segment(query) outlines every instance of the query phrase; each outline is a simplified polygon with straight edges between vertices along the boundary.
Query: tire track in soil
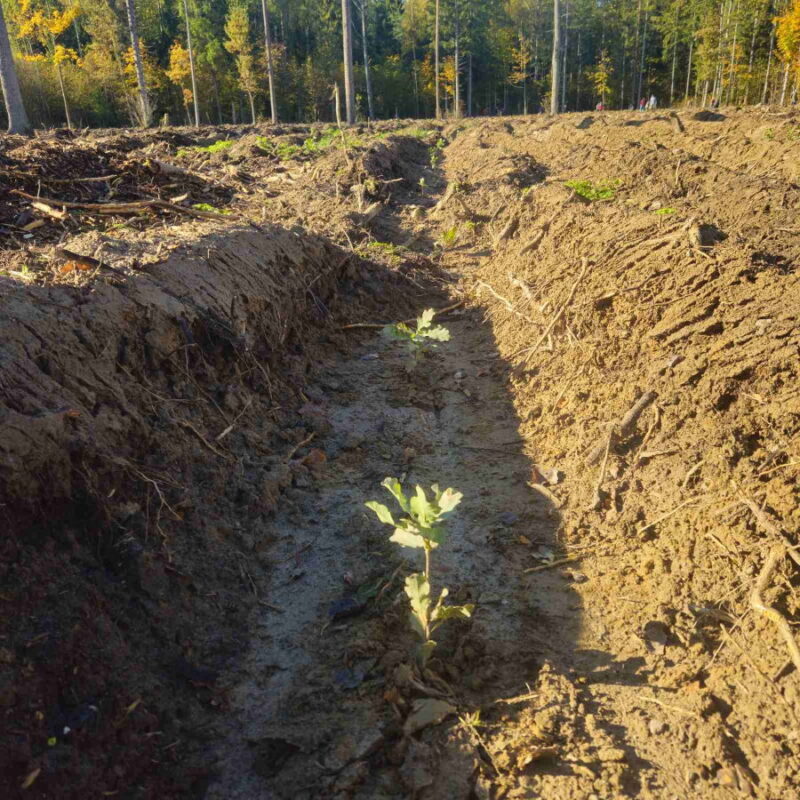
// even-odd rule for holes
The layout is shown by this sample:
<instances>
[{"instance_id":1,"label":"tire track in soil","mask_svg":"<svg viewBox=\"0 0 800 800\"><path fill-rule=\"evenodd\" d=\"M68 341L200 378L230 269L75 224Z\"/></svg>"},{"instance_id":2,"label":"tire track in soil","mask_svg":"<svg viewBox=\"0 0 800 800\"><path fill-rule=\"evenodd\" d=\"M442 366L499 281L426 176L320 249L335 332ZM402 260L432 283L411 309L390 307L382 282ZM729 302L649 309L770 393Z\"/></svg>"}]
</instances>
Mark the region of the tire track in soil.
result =
<instances>
[{"instance_id":1,"label":"tire track in soil","mask_svg":"<svg viewBox=\"0 0 800 800\"><path fill-rule=\"evenodd\" d=\"M477 602L475 617L468 625L450 625L437 652L450 666L437 666L456 689L460 710L471 710L487 700L520 694L536 677L537 650L562 647L580 625L573 594L560 579L543 572L533 584L521 575L519 537L552 549L558 519L549 502L529 487L531 460L520 448L517 419L505 387L505 367L498 361L491 334L474 311L445 319L453 339L429 359L410 380L406 376L404 351L374 335L363 339L337 363L326 365L314 396L331 431L318 443L329 459L323 473L298 479L264 537L275 540L271 586L263 599L283 612L263 605L254 626L252 644L233 694L234 721L219 752L221 777L208 791L208 800L327 796L402 797L428 780L401 766L408 742L403 743L398 722L382 695L394 685L396 665L409 661L413 643L398 603L402 583L398 579L385 594L387 601L349 619L330 621L329 607L347 593L346 576L362 586L391 575L398 564L406 573L418 568L413 554L387 542L391 532L362 507L366 499L385 498L379 482L387 475L405 475L405 486L439 484L455 487L465 495L452 524L449 542L434 553L434 586L447 585L455 599ZM473 745L454 767L439 770L422 797L467 797L474 782ZM559 627L559 643L547 645L550 624ZM464 750L457 720L440 727L453 732ZM439 737L443 731L425 731L423 741Z\"/></svg>"}]
</instances>

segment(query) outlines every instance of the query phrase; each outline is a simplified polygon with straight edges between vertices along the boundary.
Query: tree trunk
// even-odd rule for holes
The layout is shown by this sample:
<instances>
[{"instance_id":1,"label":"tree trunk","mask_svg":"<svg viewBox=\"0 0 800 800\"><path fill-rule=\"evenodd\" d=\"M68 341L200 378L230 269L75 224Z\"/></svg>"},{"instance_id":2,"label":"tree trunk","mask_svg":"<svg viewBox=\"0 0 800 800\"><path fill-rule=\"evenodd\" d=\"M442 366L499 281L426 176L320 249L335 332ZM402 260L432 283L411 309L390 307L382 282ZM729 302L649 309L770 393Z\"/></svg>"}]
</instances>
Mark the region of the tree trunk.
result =
<instances>
[{"instance_id":1,"label":"tree trunk","mask_svg":"<svg viewBox=\"0 0 800 800\"><path fill-rule=\"evenodd\" d=\"M560 67L560 51L561 41L560 18L560 0L554 0L554 17L553 40L552 62L551 73L551 97L550 110L551 114L557 114L559 110Z\"/></svg>"},{"instance_id":2,"label":"tree trunk","mask_svg":"<svg viewBox=\"0 0 800 800\"><path fill-rule=\"evenodd\" d=\"M638 0L637 16L636 21L636 33L631 63L631 105L634 109L638 108L638 103L640 99L637 95L636 64L639 51L639 47L641 22L641 18L642 0Z\"/></svg>"},{"instance_id":3,"label":"tree trunk","mask_svg":"<svg viewBox=\"0 0 800 800\"><path fill-rule=\"evenodd\" d=\"M761 100L762 105L766 103L771 67L775 35L775 23L774 20L771 31L769 51L767 62L767 66Z\"/></svg>"},{"instance_id":4,"label":"tree trunk","mask_svg":"<svg viewBox=\"0 0 800 800\"><path fill-rule=\"evenodd\" d=\"M346 108L346 118L348 124L355 124L356 115L353 69L352 26L351 15L351 0L342 0L342 23L345 92Z\"/></svg>"},{"instance_id":5,"label":"tree trunk","mask_svg":"<svg viewBox=\"0 0 800 800\"><path fill-rule=\"evenodd\" d=\"M749 97L752 79L752 75L754 59L756 40L757 33L760 25L760 16L761 10L759 7L754 21L750 48L747 79L743 101L743 105L747 105Z\"/></svg>"},{"instance_id":6,"label":"tree trunk","mask_svg":"<svg viewBox=\"0 0 800 800\"><path fill-rule=\"evenodd\" d=\"M784 74L780 99L780 104L781 106L785 105L786 95L788 85L788 81L790 72L790 64L787 62L784 69Z\"/></svg>"},{"instance_id":7,"label":"tree trunk","mask_svg":"<svg viewBox=\"0 0 800 800\"><path fill-rule=\"evenodd\" d=\"M644 71L646 56L647 37L648 25L648 13L646 9L645 11L640 56L640 61L638 83L638 93L640 97L644 97Z\"/></svg>"},{"instance_id":8,"label":"tree trunk","mask_svg":"<svg viewBox=\"0 0 800 800\"><path fill-rule=\"evenodd\" d=\"M674 98L675 80L676 74L677 52L679 20L678 11L679 7L676 3L675 19L673 33L674 40L673 45L670 88L669 105L672 106Z\"/></svg>"},{"instance_id":9,"label":"tree trunk","mask_svg":"<svg viewBox=\"0 0 800 800\"><path fill-rule=\"evenodd\" d=\"M264 28L265 46L265 50L267 63L268 81L272 125L278 123L277 102L275 91L274 71L272 57L268 0L262 0L262 8Z\"/></svg>"},{"instance_id":10,"label":"tree trunk","mask_svg":"<svg viewBox=\"0 0 800 800\"><path fill-rule=\"evenodd\" d=\"M183 5L186 28L187 42L187 46L189 57L194 110L194 123L195 127L200 127L199 105L196 78L193 49L192 43L188 5L188 0L183 0Z\"/></svg>"},{"instance_id":11,"label":"tree trunk","mask_svg":"<svg viewBox=\"0 0 800 800\"><path fill-rule=\"evenodd\" d=\"M561 88L561 109L566 111L566 97L567 75L567 61L569 34L569 2L565 2L565 15L563 36L562 59Z\"/></svg>"},{"instance_id":12,"label":"tree trunk","mask_svg":"<svg viewBox=\"0 0 800 800\"><path fill-rule=\"evenodd\" d=\"M254 96L252 92L247 92L251 113L251 118L252 124L256 125L256 114L254 102Z\"/></svg>"},{"instance_id":13,"label":"tree trunk","mask_svg":"<svg viewBox=\"0 0 800 800\"><path fill-rule=\"evenodd\" d=\"M472 61L472 53L470 53L468 57L468 64L467 107L467 116L471 117L473 114L473 84Z\"/></svg>"},{"instance_id":14,"label":"tree trunk","mask_svg":"<svg viewBox=\"0 0 800 800\"><path fill-rule=\"evenodd\" d=\"M8 120L8 133L15 134L27 134L31 128L23 102L19 85L7 30L3 14L2 4L0 6L0 85L2 89Z\"/></svg>"},{"instance_id":15,"label":"tree trunk","mask_svg":"<svg viewBox=\"0 0 800 800\"><path fill-rule=\"evenodd\" d=\"M72 124L69 104L66 93L61 64L60 63L55 65L59 81L60 88L64 105L67 127L68 129L72 130Z\"/></svg>"},{"instance_id":16,"label":"tree trunk","mask_svg":"<svg viewBox=\"0 0 800 800\"><path fill-rule=\"evenodd\" d=\"M576 73L576 93L575 110L577 111L581 109L580 102L581 79L582 69L581 33L580 28L578 32L577 56L578 67Z\"/></svg>"},{"instance_id":17,"label":"tree trunk","mask_svg":"<svg viewBox=\"0 0 800 800\"><path fill-rule=\"evenodd\" d=\"M367 36L367 8L368 0L361 0L361 17L362 39L366 89L368 104L368 114L370 121L375 118L374 112L372 86L371 82L369 62Z\"/></svg>"},{"instance_id":18,"label":"tree trunk","mask_svg":"<svg viewBox=\"0 0 800 800\"><path fill-rule=\"evenodd\" d=\"M460 16L456 9L455 31L454 66L454 78L455 82L454 91L454 112L453 116L459 119L461 115L460 100Z\"/></svg>"},{"instance_id":19,"label":"tree trunk","mask_svg":"<svg viewBox=\"0 0 800 800\"><path fill-rule=\"evenodd\" d=\"M219 79L216 70L211 69L211 73L212 83L217 114L218 124L223 124L222 112L220 99L219 86Z\"/></svg>"},{"instance_id":20,"label":"tree trunk","mask_svg":"<svg viewBox=\"0 0 800 800\"><path fill-rule=\"evenodd\" d=\"M727 102L729 104L735 101L734 95L735 89L735 68L737 59L736 48L738 37L738 16L739 2L737 1L735 10L736 18L731 49L729 77L729 82L727 94Z\"/></svg>"},{"instance_id":21,"label":"tree trunk","mask_svg":"<svg viewBox=\"0 0 800 800\"><path fill-rule=\"evenodd\" d=\"M688 102L688 98L690 89L690 85L692 70L693 47L694 43L694 35L691 36L687 67L687 74L685 91L684 102Z\"/></svg>"},{"instance_id":22,"label":"tree trunk","mask_svg":"<svg viewBox=\"0 0 800 800\"><path fill-rule=\"evenodd\" d=\"M420 117L419 83L416 50L415 43L412 46L412 70L414 85L415 112L416 118Z\"/></svg>"},{"instance_id":23,"label":"tree trunk","mask_svg":"<svg viewBox=\"0 0 800 800\"><path fill-rule=\"evenodd\" d=\"M139 39L135 4L135 0L126 0L129 32L130 34L139 94L140 116L139 124L143 127L149 127L152 123L152 113L149 101Z\"/></svg>"},{"instance_id":24,"label":"tree trunk","mask_svg":"<svg viewBox=\"0 0 800 800\"><path fill-rule=\"evenodd\" d=\"M439 53L440 49L439 45L440 23L440 0L436 0L435 7L435 22L434 45L435 93L435 118L440 120L441 116L440 89L440 76Z\"/></svg>"}]
</instances>

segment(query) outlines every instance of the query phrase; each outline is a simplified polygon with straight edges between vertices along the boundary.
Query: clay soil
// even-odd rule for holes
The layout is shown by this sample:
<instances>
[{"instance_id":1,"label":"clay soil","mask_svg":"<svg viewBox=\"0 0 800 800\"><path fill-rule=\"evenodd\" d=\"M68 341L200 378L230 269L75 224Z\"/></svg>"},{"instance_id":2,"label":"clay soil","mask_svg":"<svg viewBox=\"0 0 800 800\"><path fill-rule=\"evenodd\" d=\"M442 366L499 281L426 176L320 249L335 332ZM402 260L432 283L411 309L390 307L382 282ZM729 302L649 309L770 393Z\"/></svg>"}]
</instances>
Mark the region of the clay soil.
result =
<instances>
[{"instance_id":1,"label":"clay soil","mask_svg":"<svg viewBox=\"0 0 800 800\"><path fill-rule=\"evenodd\" d=\"M307 127L178 129L0 141L0 794L10 798L421 798L425 800L796 797L800 789L800 540L800 277L800 114L747 109L729 113L649 113L383 123L346 132ZM447 623L426 669L419 668L402 587L419 554L399 549L363 502L388 499L379 482L391 474L407 485L441 483L465 495L434 559L434 584L476 607L471 620ZM452 337L409 371L406 350L381 335L381 324L413 317L432 306Z\"/></svg>"}]
</instances>

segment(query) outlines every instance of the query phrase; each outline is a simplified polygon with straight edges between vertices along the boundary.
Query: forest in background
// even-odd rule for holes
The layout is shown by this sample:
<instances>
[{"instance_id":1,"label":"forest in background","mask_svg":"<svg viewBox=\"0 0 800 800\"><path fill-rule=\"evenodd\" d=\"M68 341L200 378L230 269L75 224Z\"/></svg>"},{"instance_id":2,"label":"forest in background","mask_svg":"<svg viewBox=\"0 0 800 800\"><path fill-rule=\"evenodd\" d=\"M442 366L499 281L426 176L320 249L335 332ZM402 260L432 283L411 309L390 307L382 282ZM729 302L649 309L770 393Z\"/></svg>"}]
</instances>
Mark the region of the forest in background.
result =
<instances>
[{"instance_id":1,"label":"forest in background","mask_svg":"<svg viewBox=\"0 0 800 800\"><path fill-rule=\"evenodd\" d=\"M362 118L435 116L435 18L439 6L441 114L452 116L494 113L521 114L551 108L551 70L556 57L560 66L556 105L562 110L592 109L600 100L609 108L628 108L654 93L660 105L707 104L797 103L800 76L800 0L559 0L560 46L553 55L554 0L349 0L357 115ZM342 0L33 0L31 0L1 0L25 106L33 126L112 127L164 122L179 124L201 123L247 122L270 118L270 70L278 120L302 122L327 121L335 118L333 87L344 85ZM130 28L137 29L148 102L142 104Z\"/></svg>"}]
</instances>

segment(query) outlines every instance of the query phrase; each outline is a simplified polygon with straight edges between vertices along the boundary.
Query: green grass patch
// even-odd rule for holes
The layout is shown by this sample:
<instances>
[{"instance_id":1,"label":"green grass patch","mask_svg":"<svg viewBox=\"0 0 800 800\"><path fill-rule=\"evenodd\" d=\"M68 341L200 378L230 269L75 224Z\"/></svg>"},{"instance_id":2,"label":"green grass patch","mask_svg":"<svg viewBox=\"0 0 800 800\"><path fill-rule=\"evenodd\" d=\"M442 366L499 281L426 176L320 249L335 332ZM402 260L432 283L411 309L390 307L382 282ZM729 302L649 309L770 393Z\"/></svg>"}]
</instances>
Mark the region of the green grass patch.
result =
<instances>
[{"instance_id":1,"label":"green grass patch","mask_svg":"<svg viewBox=\"0 0 800 800\"><path fill-rule=\"evenodd\" d=\"M283 141L272 141L268 137L260 136L256 138L256 146L267 154L282 160L289 160L304 157L315 157L324 153L333 147L342 145L342 135L337 128L328 128L316 136L312 136L305 139L302 145L295 144ZM344 134L344 140L347 147L359 147L363 144L358 138Z\"/></svg>"},{"instance_id":2,"label":"green grass patch","mask_svg":"<svg viewBox=\"0 0 800 800\"><path fill-rule=\"evenodd\" d=\"M202 152L211 154L225 151L231 148L234 144L234 140L219 140L207 146L195 146L179 149L177 152L177 157L184 157L193 153Z\"/></svg>"},{"instance_id":3,"label":"green grass patch","mask_svg":"<svg viewBox=\"0 0 800 800\"><path fill-rule=\"evenodd\" d=\"M232 214L230 210L220 209L210 204L206 203L196 203L198 204L193 204L192 208L201 211L216 213L226 215Z\"/></svg>"},{"instance_id":4,"label":"green grass patch","mask_svg":"<svg viewBox=\"0 0 800 800\"><path fill-rule=\"evenodd\" d=\"M574 180L565 182L565 186L571 189L578 195L591 202L600 201L609 201L614 199L617 190L622 183L620 179L613 180L603 180L596 183L586 180Z\"/></svg>"}]
</instances>

